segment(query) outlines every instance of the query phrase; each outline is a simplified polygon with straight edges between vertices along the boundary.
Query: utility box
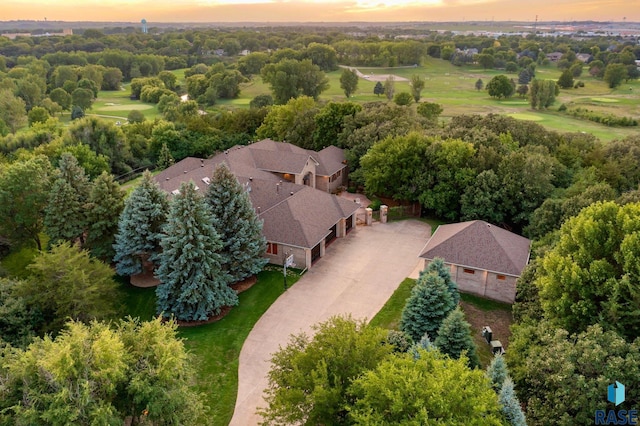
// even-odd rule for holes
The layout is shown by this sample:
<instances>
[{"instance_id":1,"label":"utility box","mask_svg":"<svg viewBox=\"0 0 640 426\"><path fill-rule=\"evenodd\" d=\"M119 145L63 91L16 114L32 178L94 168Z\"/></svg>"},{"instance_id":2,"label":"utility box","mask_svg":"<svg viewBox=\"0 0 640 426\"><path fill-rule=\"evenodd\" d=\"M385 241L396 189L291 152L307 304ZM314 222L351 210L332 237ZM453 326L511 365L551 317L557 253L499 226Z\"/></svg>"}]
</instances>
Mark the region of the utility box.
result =
<instances>
[{"instance_id":1,"label":"utility box","mask_svg":"<svg viewBox=\"0 0 640 426\"><path fill-rule=\"evenodd\" d=\"M496 340L494 340L490 342L491 348L492 353L495 355L503 355L505 352L503 347L500 341Z\"/></svg>"},{"instance_id":2,"label":"utility box","mask_svg":"<svg viewBox=\"0 0 640 426\"><path fill-rule=\"evenodd\" d=\"M388 206L386 205L381 205L380 208L380 222L383 223L387 223L388 217Z\"/></svg>"},{"instance_id":3,"label":"utility box","mask_svg":"<svg viewBox=\"0 0 640 426\"><path fill-rule=\"evenodd\" d=\"M370 208L366 208L366 212L365 223L366 226L371 226L372 224L373 218L373 214L372 216L373 210Z\"/></svg>"},{"instance_id":4,"label":"utility box","mask_svg":"<svg viewBox=\"0 0 640 426\"><path fill-rule=\"evenodd\" d=\"M493 335L492 334L492 329L488 326L484 326L482 330L482 336L486 341L489 345L491 343Z\"/></svg>"}]
</instances>

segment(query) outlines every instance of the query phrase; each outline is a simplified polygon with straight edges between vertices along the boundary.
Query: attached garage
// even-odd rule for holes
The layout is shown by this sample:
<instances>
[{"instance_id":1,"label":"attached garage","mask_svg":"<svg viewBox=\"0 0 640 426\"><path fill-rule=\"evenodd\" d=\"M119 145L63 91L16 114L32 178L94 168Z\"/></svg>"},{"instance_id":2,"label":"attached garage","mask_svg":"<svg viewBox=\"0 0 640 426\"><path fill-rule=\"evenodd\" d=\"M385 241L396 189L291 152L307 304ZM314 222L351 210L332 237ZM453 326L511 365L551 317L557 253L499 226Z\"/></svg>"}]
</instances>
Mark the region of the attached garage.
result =
<instances>
[{"instance_id":1,"label":"attached garage","mask_svg":"<svg viewBox=\"0 0 640 426\"><path fill-rule=\"evenodd\" d=\"M321 243L319 243L314 247L312 248L311 253L311 262L313 263L318 259L320 258L321 254Z\"/></svg>"},{"instance_id":2,"label":"attached garage","mask_svg":"<svg viewBox=\"0 0 640 426\"><path fill-rule=\"evenodd\" d=\"M325 239L325 246L327 246L333 241L337 238L337 224L335 224L330 228L330 232Z\"/></svg>"}]
</instances>

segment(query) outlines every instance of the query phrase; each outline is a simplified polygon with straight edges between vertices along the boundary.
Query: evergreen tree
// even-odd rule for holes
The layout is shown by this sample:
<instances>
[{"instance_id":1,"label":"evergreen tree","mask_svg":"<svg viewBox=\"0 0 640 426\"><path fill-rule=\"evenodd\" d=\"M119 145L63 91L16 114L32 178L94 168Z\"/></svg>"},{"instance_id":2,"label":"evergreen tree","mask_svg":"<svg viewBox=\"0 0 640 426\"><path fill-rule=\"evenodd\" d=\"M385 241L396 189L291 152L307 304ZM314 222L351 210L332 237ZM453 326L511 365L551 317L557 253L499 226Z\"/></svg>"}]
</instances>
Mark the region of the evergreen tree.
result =
<instances>
[{"instance_id":1,"label":"evergreen tree","mask_svg":"<svg viewBox=\"0 0 640 426\"><path fill-rule=\"evenodd\" d=\"M112 259L115 253L113 247L114 239L115 235L118 230L118 221L124 207L124 192L110 174L103 172L95 181L88 200L88 219L89 225L86 246L89 248L93 255L105 259Z\"/></svg>"},{"instance_id":2,"label":"evergreen tree","mask_svg":"<svg viewBox=\"0 0 640 426\"><path fill-rule=\"evenodd\" d=\"M91 188L91 184L84 168L79 163L75 156L68 152L62 152L58 165L61 177L61 178L71 185L78 194L81 200L84 202L88 199Z\"/></svg>"},{"instance_id":3,"label":"evergreen tree","mask_svg":"<svg viewBox=\"0 0 640 426\"><path fill-rule=\"evenodd\" d=\"M490 364L487 369L487 375L491 382L493 387L496 392L500 392L501 389L505 380L508 376L508 372L505 360L502 355L496 355L492 360Z\"/></svg>"},{"instance_id":4,"label":"evergreen tree","mask_svg":"<svg viewBox=\"0 0 640 426\"><path fill-rule=\"evenodd\" d=\"M378 96L379 96L385 92L385 89L383 85L379 80L375 85L374 88L374 94Z\"/></svg>"},{"instance_id":5,"label":"evergreen tree","mask_svg":"<svg viewBox=\"0 0 640 426\"><path fill-rule=\"evenodd\" d=\"M221 257L219 253L222 243L212 224L213 219L205 201L197 193L193 182L181 184L180 193L172 200L168 218L161 244L163 250L156 275L161 283L156 289L158 313L166 317L173 316L182 321L193 321L206 320L211 316L218 315L222 307L237 305L238 301L237 293L229 287L229 276L221 269Z\"/></svg>"},{"instance_id":6,"label":"evergreen tree","mask_svg":"<svg viewBox=\"0 0 640 426\"><path fill-rule=\"evenodd\" d=\"M507 376L502 386L502 388L499 394L499 401L503 413L510 425L515 426L525 426L527 425L525 416L522 410L521 406L514 389L513 381Z\"/></svg>"},{"instance_id":7,"label":"evergreen tree","mask_svg":"<svg viewBox=\"0 0 640 426\"><path fill-rule=\"evenodd\" d=\"M121 275L132 275L140 273L147 269L145 261L156 261L160 248L161 230L166 218L168 204L166 196L153 181L150 173L146 170L140 183L125 201L125 205L118 223L118 232L115 237L115 243L113 247L115 251L114 261L117 273Z\"/></svg>"},{"instance_id":8,"label":"evergreen tree","mask_svg":"<svg viewBox=\"0 0 640 426\"><path fill-rule=\"evenodd\" d=\"M436 336L440 327L442 322L455 307L450 293L443 279L437 275L433 273L428 274L423 272L418 280L409 297L403 310L399 328L413 338L414 341L418 341L426 334L429 336Z\"/></svg>"},{"instance_id":9,"label":"evergreen tree","mask_svg":"<svg viewBox=\"0 0 640 426\"><path fill-rule=\"evenodd\" d=\"M72 154L66 152L61 155L59 162L59 176L52 187L45 213L44 223L52 245L60 241L68 241L73 242L78 240L83 244L88 221L86 206L91 188L91 184L83 168Z\"/></svg>"},{"instance_id":10,"label":"evergreen tree","mask_svg":"<svg viewBox=\"0 0 640 426\"><path fill-rule=\"evenodd\" d=\"M266 241L262 233L263 222L258 217L252 206L249 196L250 184L249 181L246 191L224 162L215 168L206 196L213 216L213 224L223 243L221 263L223 269L230 277L232 282L242 280L261 271L267 260L264 256L266 249Z\"/></svg>"},{"instance_id":11,"label":"evergreen tree","mask_svg":"<svg viewBox=\"0 0 640 426\"><path fill-rule=\"evenodd\" d=\"M469 365L472 369L479 365L479 360L476 351L476 346L472 339L470 332L470 324L465 320L463 310L456 308L445 318L439 330L438 335L434 342L435 346L443 353L448 355L455 359L460 358L461 354L465 351L468 358Z\"/></svg>"},{"instance_id":12,"label":"evergreen tree","mask_svg":"<svg viewBox=\"0 0 640 426\"><path fill-rule=\"evenodd\" d=\"M427 267L424 273L429 273L433 272L443 279L449 291L454 304L456 307L458 304L460 299L460 295L456 283L452 280L450 272L450 268L444 263L444 259L436 257L430 263Z\"/></svg>"},{"instance_id":13,"label":"evergreen tree","mask_svg":"<svg viewBox=\"0 0 640 426\"><path fill-rule=\"evenodd\" d=\"M484 82L480 78L476 81L475 86L476 90L480 91L481 90L482 90L484 86Z\"/></svg>"},{"instance_id":14,"label":"evergreen tree","mask_svg":"<svg viewBox=\"0 0 640 426\"><path fill-rule=\"evenodd\" d=\"M69 183L62 179L57 179L54 183L49 196L49 200L45 210L44 223L47 235L50 237L50 244L55 244L61 241L66 241L73 242L79 239L83 234L86 224L86 216L83 204L80 199L77 193Z\"/></svg>"},{"instance_id":15,"label":"evergreen tree","mask_svg":"<svg viewBox=\"0 0 640 426\"><path fill-rule=\"evenodd\" d=\"M157 163L157 167L160 169L165 169L174 164L174 159L165 141L164 142L159 153L159 157Z\"/></svg>"}]
</instances>

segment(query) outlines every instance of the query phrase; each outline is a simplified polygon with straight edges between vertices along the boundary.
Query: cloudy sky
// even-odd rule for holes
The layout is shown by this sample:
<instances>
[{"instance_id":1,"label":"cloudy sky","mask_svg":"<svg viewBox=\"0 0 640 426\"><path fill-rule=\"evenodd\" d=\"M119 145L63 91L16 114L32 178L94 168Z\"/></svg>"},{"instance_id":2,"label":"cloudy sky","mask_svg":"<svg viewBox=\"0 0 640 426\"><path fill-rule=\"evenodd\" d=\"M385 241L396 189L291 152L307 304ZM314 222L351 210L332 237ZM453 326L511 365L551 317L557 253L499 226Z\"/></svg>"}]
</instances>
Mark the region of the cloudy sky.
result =
<instances>
[{"instance_id":1,"label":"cloudy sky","mask_svg":"<svg viewBox=\"0 0 640 426\"><path fill-rule=\"evenodd\" d=\"M403 21L437 21L504 20L533 21L538 14L540 21L563 20L581 20L640 21L640 7L632 6L638 0L406 0L76 0L1 0L0 21L27 19L40 20L89 21L106 21L139 22L143 17L149 22L288 22Z\"/></svg>"}]
</instances>

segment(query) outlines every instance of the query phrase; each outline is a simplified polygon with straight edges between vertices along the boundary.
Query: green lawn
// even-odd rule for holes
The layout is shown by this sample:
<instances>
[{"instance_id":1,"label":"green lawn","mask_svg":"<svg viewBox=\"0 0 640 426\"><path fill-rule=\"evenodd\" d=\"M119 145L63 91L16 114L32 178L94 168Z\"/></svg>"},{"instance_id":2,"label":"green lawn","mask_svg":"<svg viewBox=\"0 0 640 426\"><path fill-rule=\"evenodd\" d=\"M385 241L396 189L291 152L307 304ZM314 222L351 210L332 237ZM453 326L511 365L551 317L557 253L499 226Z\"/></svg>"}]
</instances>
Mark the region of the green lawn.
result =
<instances>
[{"instance_id":1,"label":"green lawn","mask_svg":"<svg viewBox=\"0 0 640 426\"><path fill-rule=\"evenodd\" d=\"M578 79L586 83L584 88L562 90L556 102L551 109L544 111L535 111L531 109L527 100L516 96L509 99L499 100L489 97L485 90L475 90L475 82L481 78L486 85L494 75L505 74L511 78L517 79L517 74L511 74L496 70L487 70L477 67L457 67L446 61L427 57L420 67L379 68L358 67L364 74L391 74L409 79L414 73L425 78L425 87L422 93L422 100L441 104L444 110L442 116L445 120L451 117L462 114L482 114L493 113L509 115L515 118L535 121L549 129L564 132L585 132L592 133L604 141L625 137L637 133L639 128L609 127L584 120L580 120L558 112L557 108L564 103L588 104L608 113L640 118L640 104L634 94L640 92L640 81L629 82L616 89L611 89L602 81L594 78L586 73ZM242 85L239 99L220 100L216 106L224 107L247 108L251 99L260 94L270 94L269 86L263 83L259 76L254 76L251 81ZM329 88L320 95L320 101L346 101L340 85L339 80L342 70L326 73L329 80ZM373 95L374 82L360 79L355 94L348 99L354 102L386 101L386 97ZM561 72L554 66L537 67L537 78L557 80ZM410 86L408 82L395 81L395 92L410 92Z\"/></svg>"},{"instance_id":2,"label":"green lawn","mask_svg":"<svg viewBox=\"0 0 640 426\"><path fill-rule=\"evenodd\" d=\"M218 322L195 327L180 327L179 333L193 357L197 376L195 387L205 395L205 402L209 407L210 425L227 425L233 414L237 394L238 380L238 358L244 341L256 322L269 307L283 292L283 278L279 268L275 270L265 270L258 275L258 281L253 287L239 295L239 305L233 308L230 313ZM151 319L155 314L155 288L136 288L121 280L127 299L126 306L129 315L146 320ZM298 273L288 270L288 286L293 285L299 278Z\"/></svg>"},{"instance_id":3,"label":"green lawn","mask_svg":"<svg viewBox=\"0 0 640 426\"><path fill-rule=\"evenodd\" d=\"M399 286L388 300L380 311L371 319L370 324L387 329L398 329L401 317L401 314L407 299L410 295L412 289L415 285L416 279L406 278Z\"/></svg>"},{"instance_id":4,"label":"green lawn","mask_svg":"<svg viewBox=\"0 0 640 426\"><path fill-rule=\"evenodd\" d=\"M470 323L472 336L476 344L481 364L486 367L490 362L493 356L489 346L481 335L482 326L488 325L492 327L495 340L500 340L506 348L510 336L509 327L512 321L511 310L511 305L490 300L467 294L461 292L461 305L465 313L466 320ZM370 321L371 325L389 329L398 329L402 313L407 299L416 283L415 279L406 278L399 286L376 316Z\"/></svg>"}]
</instances>

